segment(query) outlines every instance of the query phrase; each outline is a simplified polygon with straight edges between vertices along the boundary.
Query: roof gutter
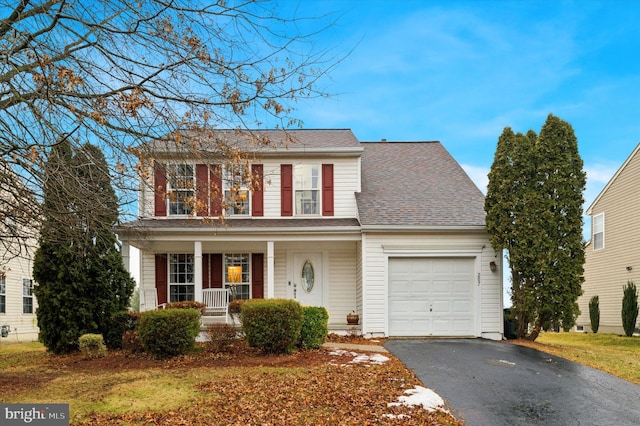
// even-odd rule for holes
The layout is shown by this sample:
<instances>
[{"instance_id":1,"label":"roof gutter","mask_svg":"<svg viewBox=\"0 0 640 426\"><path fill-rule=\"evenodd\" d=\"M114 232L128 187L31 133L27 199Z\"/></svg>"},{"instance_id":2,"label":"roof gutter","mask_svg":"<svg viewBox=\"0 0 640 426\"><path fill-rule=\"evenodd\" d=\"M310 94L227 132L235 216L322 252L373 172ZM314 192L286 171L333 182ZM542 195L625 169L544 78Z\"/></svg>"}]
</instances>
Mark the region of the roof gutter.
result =
<instances>
[{"instance_id":1,"label":"roof gutter","mask_svg":"<svg viewBox=\"0 0 640 426\"><path fill-rule=\"evenodd\" d=\"M474 231L479 232L481 231L486 232L486 226L482 225L456 226L449 226L439 225L431 226L427 225L423 226L413 225L362 225L361 228L363 232L404 232L427 231L450 232L465 232Z\"/></svg>"}]
</instances>

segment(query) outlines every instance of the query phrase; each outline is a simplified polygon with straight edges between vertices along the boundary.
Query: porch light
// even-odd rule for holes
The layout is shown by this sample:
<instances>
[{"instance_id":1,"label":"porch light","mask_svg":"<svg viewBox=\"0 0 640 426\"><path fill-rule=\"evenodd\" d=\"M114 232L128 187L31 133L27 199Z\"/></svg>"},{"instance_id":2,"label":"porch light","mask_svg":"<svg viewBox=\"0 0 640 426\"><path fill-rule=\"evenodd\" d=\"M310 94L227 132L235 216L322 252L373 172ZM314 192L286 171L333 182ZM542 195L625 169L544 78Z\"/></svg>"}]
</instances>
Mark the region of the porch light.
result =
<instances>
[{"instance_id":1,"label":"porch light","mask_svg":"<svg viewBox=\"0 0 640 426\"><path fill-rule=\"evenodd\" d=\"M238 283L242 282L242 266L228 266L227 274L228 278L228 282L234 283Z\"/></svg>"},{"instance_id":2,"label":"porch light","mask_svg":"<svg viewBox=\"0 0 640 426\"><path fill-rule=\"evenodd\" d=\"M489 265L490 267L491 272L496 272L497 270L497 266L495 262L493 261L491 261Z\"/></svg>"}]
</instances>

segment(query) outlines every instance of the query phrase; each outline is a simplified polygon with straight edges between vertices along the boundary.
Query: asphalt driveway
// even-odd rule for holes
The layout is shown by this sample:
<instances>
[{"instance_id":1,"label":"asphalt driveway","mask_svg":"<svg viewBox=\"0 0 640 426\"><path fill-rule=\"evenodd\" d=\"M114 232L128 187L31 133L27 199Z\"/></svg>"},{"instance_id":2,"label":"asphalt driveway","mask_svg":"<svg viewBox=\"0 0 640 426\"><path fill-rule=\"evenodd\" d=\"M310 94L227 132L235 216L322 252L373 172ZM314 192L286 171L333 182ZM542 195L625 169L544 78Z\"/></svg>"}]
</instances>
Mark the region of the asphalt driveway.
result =
<instances>
[{"instance_id":1,"label":"asphalt driveway","mask_svg":"<svg viewBox=\"0 0 640 426\"><path fill-rule=\"evenodd\" d=\"M506 343L479 339L416 339L406 340L390 340L384 344L386 348L416 374L426 387L434 390L448 403L453 414L467 425L640 425L640 387L606 373L529 348Z\"/></svg>"}]
</instances>

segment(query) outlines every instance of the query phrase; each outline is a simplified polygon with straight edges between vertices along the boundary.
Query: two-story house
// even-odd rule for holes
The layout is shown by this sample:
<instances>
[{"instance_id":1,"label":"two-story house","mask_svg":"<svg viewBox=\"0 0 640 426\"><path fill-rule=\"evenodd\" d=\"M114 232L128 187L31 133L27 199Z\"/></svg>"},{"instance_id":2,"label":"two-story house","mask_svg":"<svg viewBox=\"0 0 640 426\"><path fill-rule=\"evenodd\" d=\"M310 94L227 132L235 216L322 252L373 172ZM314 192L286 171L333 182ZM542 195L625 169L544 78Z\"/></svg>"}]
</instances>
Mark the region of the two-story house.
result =
<instances>
[{"instance_id":1,"label":"two-story house","mask_svg":"<svg viewBox=\"0 0 640 426\"><path fill-rule=\"evenodd\" d=\"M622 309L623 288L630 280L640 287L640 201L640 158L640 145L638 145L610 180L586 211L591 218L591 238L585 247L583 295L579 297L578 302L581 313L576 322L578 331L591 331L588 301L594 296L599 296L600 322L599 332L623 334L622 319L621 313Z\"/></svg>"},{"instance_id":2,"label":"two-story house","mask_svg":"<svg viewBox=\"0 0 640 426\"><path fill-rule=\"evenodd\" d=\"M175 141L151 141L155 166L147 172L154 182L142 188L139 205L139 220L122 225L119 229L126 264L130 245L140 249L140 289L157 288L158 303L181 300L202 300L203 290L210 288L229 288L235 298L292 298L305 305L325 306L330 314L329 325L332 330L347 330L346 315L353 310L360 315L360 332L373 336L472 336L502 339L502 305L501 256L491 248L485 226L482 193L439 142L360 143L349 129L337 130L296 130L286 132L292 143L257 147L249 169L258 184L237 185L238 174L205 149L193 156L177 155ZM251 149L242 132L220 131L214 137L230 145ZM286 138L282 130L252 131L275 142ZM236 203L223 202L232 191Z\"/></svg>"}]
</instances>

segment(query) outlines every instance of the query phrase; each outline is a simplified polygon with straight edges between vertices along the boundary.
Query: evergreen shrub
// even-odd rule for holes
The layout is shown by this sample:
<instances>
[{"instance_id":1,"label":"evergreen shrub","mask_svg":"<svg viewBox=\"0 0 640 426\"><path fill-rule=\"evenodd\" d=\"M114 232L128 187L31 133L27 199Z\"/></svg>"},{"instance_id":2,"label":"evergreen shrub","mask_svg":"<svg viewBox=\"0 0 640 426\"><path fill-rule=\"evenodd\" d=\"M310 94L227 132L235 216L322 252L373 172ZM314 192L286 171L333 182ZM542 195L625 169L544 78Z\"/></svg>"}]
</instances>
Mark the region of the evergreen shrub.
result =
<instances>
[{"instance_id":1,"label":"evergreen shrub","mask_svg":"<svg viewBox=\"0 0 640 426\"><path fill-rule=\"evenodd\" d=\"M296 301L288 299L251 299L242 304L241 313L242 330L249 346L258 348L268 353L289 353L293 352L299 340L303 319L303 313L302 306Z\"/></svg>"},{"instance_id":2,"label":"evergreen shrub","mask_svg":"<svg viewBox=\"0 0 640 426\"><path fill-rule=\"evenodd\" d=\"M633 281L629 280L626 286L623 289L622 314L622 322L625 333L628 337L632 336L635 329L635 326L638 315L638 299L636 286Z\"/></svg>"},{"instance_id":3,"label":"evergreen shrub","mask_svg":"<svg viewBox=\"0 0 640 426\"><path fill-rule=\"evenodd\" d=\"M196 338L200 330L200 312L195 309L164 309L160 310L147 311L142 313L138 330L139 336L145 351L156 358L165 358L187 353L194 347Z\"/></svg>"},{"instance_id":4,"label":"evergreen shrub","mask_svg":"<svg viewBox=\"0 0 640 426\"><path fill-rule=\"evenodd\" d=\"M319 349L325 341L328 334L328 320L329 316L325 307L317 307L305 306L303 309L303 319L298 346L302 348L311 349Z\"/></svg>"},{"instance_id":5,"label":"evergreen shrub","mask_svg":"<svg viewBox=\"0 0 640 426\"><path fill-rule=\"evenodd\" d=\"M102 334L83 334L79 339L79 348L84 357L88 359L98 358L106 356L107 352L107 348L104 342Z\"/></svg>"},{"instance_id":6,"label":"evergreen shrub","mask_svg":"<svg viewBox=\"0 0 640 426\"><path fill-rule=\"evenodd\" d=\"M600 316L599 301L599 297L596 295L591 298L589 304L589 311L591 327L593 333L597 333L599 328Z\"/></svg>"}]
</instances>

